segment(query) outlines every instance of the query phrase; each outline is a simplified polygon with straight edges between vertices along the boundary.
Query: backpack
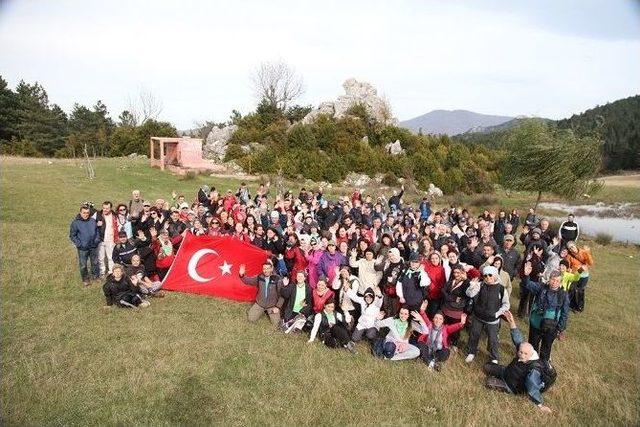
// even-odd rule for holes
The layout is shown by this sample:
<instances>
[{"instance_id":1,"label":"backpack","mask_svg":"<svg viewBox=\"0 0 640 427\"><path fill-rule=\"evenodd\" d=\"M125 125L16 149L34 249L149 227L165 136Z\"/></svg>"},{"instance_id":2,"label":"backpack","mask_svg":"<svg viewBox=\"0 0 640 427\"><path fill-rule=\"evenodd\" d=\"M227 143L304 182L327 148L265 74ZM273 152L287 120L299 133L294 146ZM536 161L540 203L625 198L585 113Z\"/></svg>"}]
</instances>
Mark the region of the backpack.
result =
<instances>
[{"instance_id":1,"label":"backpack","mask_svg":"<svg viewBox=\"0 0 640 427\"><path fill-rule=\"evenodd\" d=\"M536 369L540 371L542 383L541 392L545 392L547 390L552 387L556 380L557 376L557 372L553 366L548 361L538 360L532 365L532 369Z\"/></svg>"}]
</instances>

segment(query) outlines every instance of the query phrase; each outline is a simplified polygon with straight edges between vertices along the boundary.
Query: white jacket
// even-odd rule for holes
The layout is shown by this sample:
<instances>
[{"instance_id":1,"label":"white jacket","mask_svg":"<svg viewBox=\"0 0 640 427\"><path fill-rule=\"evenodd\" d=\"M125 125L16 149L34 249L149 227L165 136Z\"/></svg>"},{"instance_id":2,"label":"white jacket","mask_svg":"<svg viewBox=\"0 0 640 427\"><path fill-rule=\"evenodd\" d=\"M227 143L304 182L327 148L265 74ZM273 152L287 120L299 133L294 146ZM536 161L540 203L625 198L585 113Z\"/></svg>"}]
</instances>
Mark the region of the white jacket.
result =
<instances>
[{"instance_id":1,"label":"white jacket","mask_svg":"<svg viewBox=\"0 0 640 427\"><path fill-rule=\"evenodd\" d=\"M375 327L375 322L382 306L383 300L381 296L376 295L373 303L367 306L364 298L357 295L355 290L352 289L346 293L350 299L361 306L361 314L355 329L364 330Z\"/></svg>"}]
</instances>

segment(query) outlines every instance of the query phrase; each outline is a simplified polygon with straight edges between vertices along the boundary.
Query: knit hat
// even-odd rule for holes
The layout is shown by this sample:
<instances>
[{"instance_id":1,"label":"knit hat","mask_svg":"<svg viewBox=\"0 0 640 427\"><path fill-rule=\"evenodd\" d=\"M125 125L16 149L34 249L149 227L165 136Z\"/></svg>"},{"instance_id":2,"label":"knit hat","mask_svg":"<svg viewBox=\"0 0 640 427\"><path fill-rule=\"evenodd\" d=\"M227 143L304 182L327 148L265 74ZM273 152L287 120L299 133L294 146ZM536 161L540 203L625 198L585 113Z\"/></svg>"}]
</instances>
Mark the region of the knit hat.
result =
<instances>
[{"instance_id":1,"label":"knit hat","mask_svg":"<svg viewBox=\"0 0 640 427\"><path fill-rule=\"evenodd\" d=\"M534 228L531 233L533 234L537 234L536 233L540 235L542 234L542 232L540 228Z\"/></svg>"},{"instance_id":2,"label":"knit hat","mask_svg":"<svg viewBox=\"0 0 640 427\"><path fill-rule=\"evenodd\" d=\"M515 239L513 235L509 234L508 234L504 236L504 241L515 241Z\"/></svg>"},{"instance_id":3,"label":"knit hat","mask_svg":"<svg viewBox=\"0 0 640 427\"><path fill-rule=\"evenodd\" d=\"M485 266L482 271L483 276L484 275L491 275L495 277L498 283L501 283L500 276L497 268L493 266Z\"/></svg>"},{"instance_id":4,"label":"knit hat","mask_svg":"<svg viewBox=\"0 0 640 427\"><path fill-rule=\"evenodd\" d=\"M396 248L391 248L389 251L390 256L392 254L396 256L396 257L400 257L400 253L398 249Z\"/></svg>"}]
</instances>

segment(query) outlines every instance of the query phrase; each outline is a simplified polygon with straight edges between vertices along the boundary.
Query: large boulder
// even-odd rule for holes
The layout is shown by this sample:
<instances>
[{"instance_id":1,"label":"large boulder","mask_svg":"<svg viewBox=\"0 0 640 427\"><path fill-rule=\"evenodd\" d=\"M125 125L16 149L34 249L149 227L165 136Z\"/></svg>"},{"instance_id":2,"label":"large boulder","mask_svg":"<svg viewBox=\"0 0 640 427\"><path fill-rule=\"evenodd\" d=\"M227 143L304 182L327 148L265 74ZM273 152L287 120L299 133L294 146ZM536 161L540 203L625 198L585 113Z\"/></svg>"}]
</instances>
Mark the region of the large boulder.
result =
<instances>
[{"instance_id":1,"label":"large boulder","mask_svg":"<svg viewBox=\"0 0 640 427\"><path fill-rule=\"evenodd\" d=\"M359 82L355 79L351 78L344 82L343 87L345 91L345 95L339 96L337 100L333 102L323 102L318 108L311 111L301 122L307 124L312 123L319 115L326 114L338 119L343 118L347 113L349 109L358 104L364 105L370 115L378 122L387 125L398 125L398 120L391 115L391 108L387 100L377 95L377 90L370 83L364 82Z\"/></svg>"},{"instance_id":2,"label":"large boulder","mask_svg":"<svg viewBox=\"0 0 640 427\"><path fill-rule=\"evenodd\" d=\"M223 160L226 154L228 143L232 136L238 128L237 125L229 125L221 128L214 126L207 136L203 148L204 156L205 158L214 160L219 162Z\"/></svg>"},{"instance_id":3,"label":"large boulder","mask_svg":"<svg viewBox=\"0 0 640 427\"><path fill-rule=\"evenodd\" d=\"M402 154L406 151L402 148L400 141L396 140L395 142L389 143L385 145L385 148L388 153L392 155L397 155Z\"/></svg>"},{"instance_id":4,"label":"large boulder","mask_svg":"<svg viewBox=\"0 0 640 427\"><path fill-rule=\"evenodd\" d=\"M343 185L349 187L362 187L367 185L371 180L369 176L365 174L360 174L352 172L346 176L344 182L343 180Z\"/></svg>"},{"instance_id":5,"label":"large boulder","mask_svg":"<svg viewBox=\"0 0 640 427\"><path fill-rule=\"evenodd\" d=\"M442 197L443 195L443 193L441 189L437 187L432 183L430 183L427 192L427 194L433 198L438 197Z\"/></svg>"}]
</instances>

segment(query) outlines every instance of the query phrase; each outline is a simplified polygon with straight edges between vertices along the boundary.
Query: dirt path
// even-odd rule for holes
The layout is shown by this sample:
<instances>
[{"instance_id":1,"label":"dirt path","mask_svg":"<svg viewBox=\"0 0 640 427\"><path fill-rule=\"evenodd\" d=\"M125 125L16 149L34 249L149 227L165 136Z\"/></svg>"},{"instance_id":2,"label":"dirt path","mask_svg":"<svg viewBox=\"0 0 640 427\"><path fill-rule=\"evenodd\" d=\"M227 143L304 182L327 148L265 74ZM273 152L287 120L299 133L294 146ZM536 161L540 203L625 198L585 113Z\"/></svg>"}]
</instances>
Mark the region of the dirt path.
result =
<instances>
[{"instance_id":1,"label":"dirt path","mask_svg":"<svg viewBox=\"0 0 640 427\"><path fill-rule=\"evenodd\" d=\"M640 188L640 173L631 173L633 174L628 174L608 176L601 178L607 186L620 186L625 187Z\"/></svg>"}]
</instances>

